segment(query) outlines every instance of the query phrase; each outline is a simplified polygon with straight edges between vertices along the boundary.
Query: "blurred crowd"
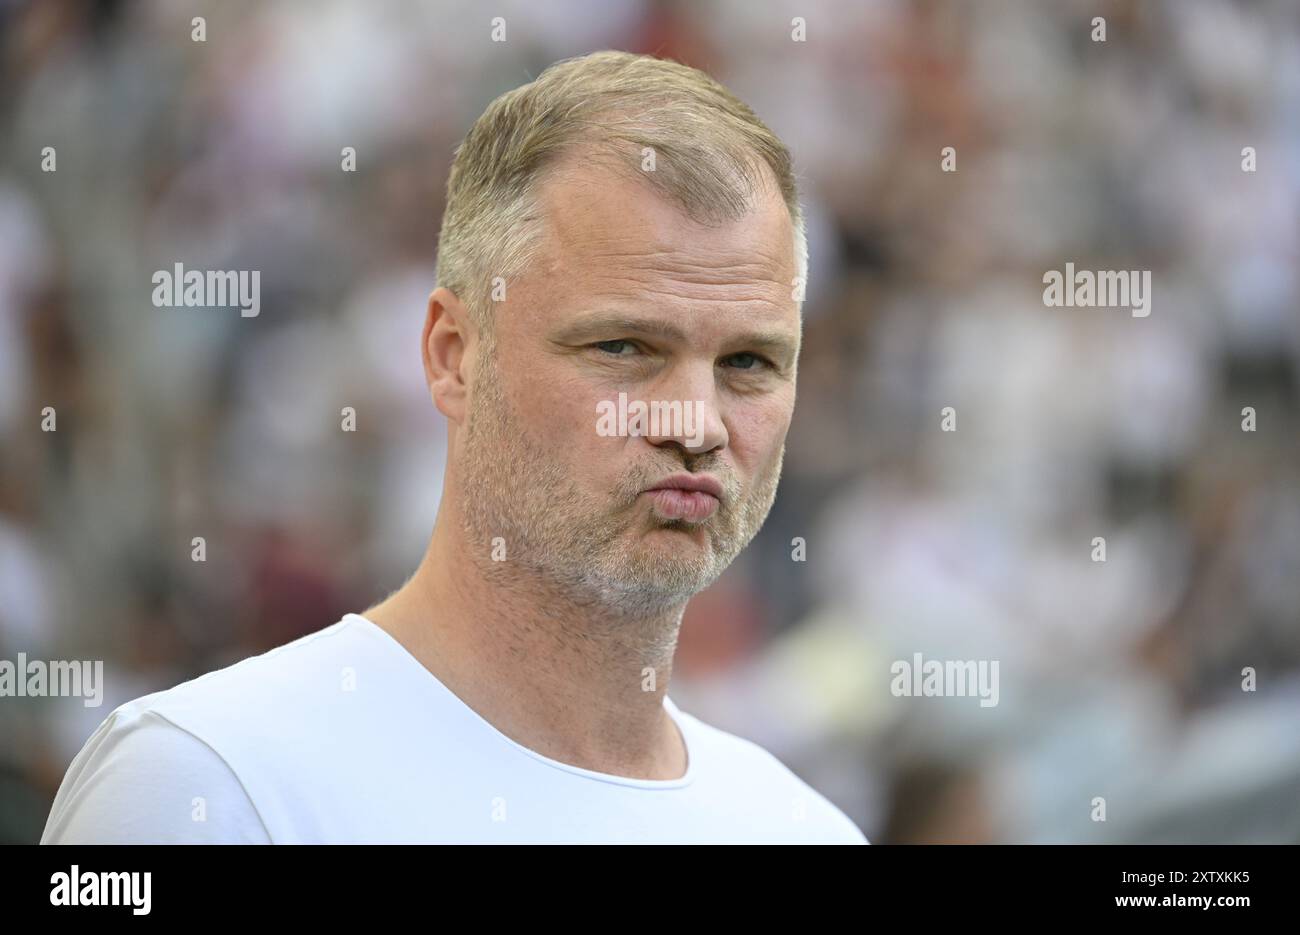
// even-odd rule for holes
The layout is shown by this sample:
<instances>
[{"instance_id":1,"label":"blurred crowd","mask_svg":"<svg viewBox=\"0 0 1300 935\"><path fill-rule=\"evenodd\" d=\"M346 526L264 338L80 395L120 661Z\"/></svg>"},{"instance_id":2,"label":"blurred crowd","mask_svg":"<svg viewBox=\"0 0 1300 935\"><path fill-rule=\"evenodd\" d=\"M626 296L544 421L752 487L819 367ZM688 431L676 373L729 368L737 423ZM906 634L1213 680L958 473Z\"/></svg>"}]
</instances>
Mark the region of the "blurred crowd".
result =
<instances>
[{"instance_id":1,"label":"blurred crowd","mask_svg":"<svg viewBox=\"0 0 1300 935\"><path fill-rule=\"evenodd\" d=\"M1220 0L1087 3L776 0L435 3L0 0L0 658L105 659L105 703L92 709L77 699L0 698L0 841L35 841L69 761L114 706L326 626L388 594L416 567L441 491L444 425L428 399L418 355L450 156L486 103L561 58L609 47L668 56L709 71L749 104L792 148L808 216L811 259L797 405L776 504L761 534L722 579L688 606L670 695L684 711L765 745L853 817L873 842L1300 841L1300 6ZM1044 306L1042 275L1070 261L1082 269L1152 270L1152 312ZM1000 702L894 696L890 664L914 657L1000 661ZM262 313L152 305L153 270L260 269ZM343 406L356 409L357 432L338 431ZM491 16L504 17L506 42L492 42ZM340 170L344 147L356 150L356 172ZM945 406L956 412L956 432L940 430ZM954 148L956 172L941 171L943 148Z\"/></svg>"}]
</instances>

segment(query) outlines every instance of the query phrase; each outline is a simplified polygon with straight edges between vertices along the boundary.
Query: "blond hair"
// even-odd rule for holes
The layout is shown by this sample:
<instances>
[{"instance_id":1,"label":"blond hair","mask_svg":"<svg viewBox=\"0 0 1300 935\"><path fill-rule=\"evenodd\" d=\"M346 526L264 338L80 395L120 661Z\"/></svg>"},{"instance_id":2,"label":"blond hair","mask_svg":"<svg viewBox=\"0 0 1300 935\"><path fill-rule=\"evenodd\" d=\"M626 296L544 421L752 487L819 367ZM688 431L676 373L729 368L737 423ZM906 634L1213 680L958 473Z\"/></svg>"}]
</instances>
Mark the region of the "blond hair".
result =
<instances>
[{"instance_id":1,"label":"blond hair","mask_svg":"<svg viewBox=\"0 0 1300 935\"><path fill-rule=\"evenodd\" d=\"M507 280L521 273L535 253L542 217L534 195L545 170L580 145L589 146L598 160L636 173L695 220L710 225L738 219L750 212L766 165L789 212L793 224L796 274L803 284L807 269L806 235L789 150L744 103L703 72L676 62L623 52L605 51L556 62L533 81L499 96L484 110L456 151L448 181L446 205L438 248L438 282L459 296L478 325L491 332L490 298L495 277ZM654 154L655 172L639 171L646 147Z\"/></svg>"}]
</instances>

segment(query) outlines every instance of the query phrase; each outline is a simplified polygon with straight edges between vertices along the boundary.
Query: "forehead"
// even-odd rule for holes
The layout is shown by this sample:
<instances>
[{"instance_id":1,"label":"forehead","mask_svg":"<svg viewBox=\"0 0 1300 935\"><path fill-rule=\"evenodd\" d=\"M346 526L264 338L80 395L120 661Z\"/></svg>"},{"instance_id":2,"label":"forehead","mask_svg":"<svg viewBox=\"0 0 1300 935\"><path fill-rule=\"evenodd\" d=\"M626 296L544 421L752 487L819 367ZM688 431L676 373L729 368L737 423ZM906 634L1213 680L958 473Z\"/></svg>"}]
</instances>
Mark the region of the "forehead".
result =
<instances>
[{"instance_id":1,"label":"forehead","mask_svg":"<svg viewBox=\"0 0 1300 935\"><path fill-rule=\"evenodd\" d=\"M798 309L792 293L795 273L792 221L773 183L759 186L751 211L742 218L717 225L701 224L644 181L601 165L568 161L557 167L540 186L538 197L546 230L535 267L548 290L563 290L569 301L548 303L548 315L580 310L590 304L657 299L666 312L717 310L721 319L738 315L772 321L787 319L797 329Z\"/></svg>"}]
</instances>

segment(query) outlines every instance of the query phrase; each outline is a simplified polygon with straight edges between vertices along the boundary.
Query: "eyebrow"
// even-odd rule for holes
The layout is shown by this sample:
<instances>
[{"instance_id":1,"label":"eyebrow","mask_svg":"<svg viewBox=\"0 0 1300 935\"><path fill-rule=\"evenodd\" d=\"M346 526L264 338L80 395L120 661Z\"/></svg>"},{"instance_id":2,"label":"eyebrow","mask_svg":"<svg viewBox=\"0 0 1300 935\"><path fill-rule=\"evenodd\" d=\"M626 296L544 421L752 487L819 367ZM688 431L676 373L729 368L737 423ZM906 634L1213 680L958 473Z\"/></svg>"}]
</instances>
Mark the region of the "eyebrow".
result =
<instances>
[{"instance_id":1,"label":"eyebrow","mask_svg":"<svg viewBox=\"0 0 1300 935\"><path fill-rule=\"evenodd\" d=\"M604 334L625 334L639 336L654 337L686 343L689 338L682 329L671 323L655 319L631 317L622 315L596 315L583 318L564 327L553 339L559 342L574 342ZM785 364L794 358L797 345L784 332L765 330L746 332L727 342L748 349L765 350L776 356L786 356Z\"/></svg>"}]
</instances>

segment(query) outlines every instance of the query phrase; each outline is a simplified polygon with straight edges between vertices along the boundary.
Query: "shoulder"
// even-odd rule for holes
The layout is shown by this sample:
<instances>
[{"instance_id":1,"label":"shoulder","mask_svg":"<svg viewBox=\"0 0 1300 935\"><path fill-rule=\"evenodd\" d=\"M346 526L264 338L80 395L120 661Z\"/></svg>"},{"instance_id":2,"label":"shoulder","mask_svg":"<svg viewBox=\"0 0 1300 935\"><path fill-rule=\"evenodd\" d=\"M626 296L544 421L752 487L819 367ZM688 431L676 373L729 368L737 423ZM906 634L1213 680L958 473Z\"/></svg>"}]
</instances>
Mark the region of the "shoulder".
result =
<instances>
[{"instance_id":1,"label":"shoulder","mask_svg":"<svg viewBox=\"0 0 1300 935\"><path fill-rule=\"evenodd\" d=\"M184 722L221 719L238 722L244 730L254 726L249 719L285 718L313 710L323 698L346 687L350 670L353 675L373 648L349 616L330 626L260 654L217 669L169 689L139 698L131 705L161 713L174 722L190 727Z\"/></svg>"},{"instance_id":2,"label":"shoulder","mask_svg":"<svg viewBox=\"0 0 1300 935\"><path fill-rule=\"evenodd\" d=\"M312 744L313 729L329 717L327 699L338 693L349 661L356 662L366 649L344 621L269 651L119 706L102 722L71 763L59 789L42 838L42 843L250 842L268 840L267 824L259 810L259 770L284 747L285 738L298 736Z\"/></svg>"},{"instance_id":3,"label":"shoulder","mask_svg":"<svg viewBox=\"0 0 1300 935\"><path fill-rule=\"evenodd\" d=\"M842 810L793 771L775 755L757 743L707 723L674 707L677 715L690 731L693 746L706 782L720 783L729 788L731 795L752 800L753 807L769 808L802 840L821 843L850 844L870 844L863 832Z\"/></svg>"},{"instance_id":4,"label":"shoulder","mask_svg":"<svg viewBox=\"0 0 1300 935\"><path fill-rule=\"evenodd\" d=\"M197 843L265 843L270 839L258 812L237 777L218 753L197 737L155 713L129 704L116 709L97 729L70 766L57 793L40 842L44 844Z\"/></svg>"}]
</instances>

